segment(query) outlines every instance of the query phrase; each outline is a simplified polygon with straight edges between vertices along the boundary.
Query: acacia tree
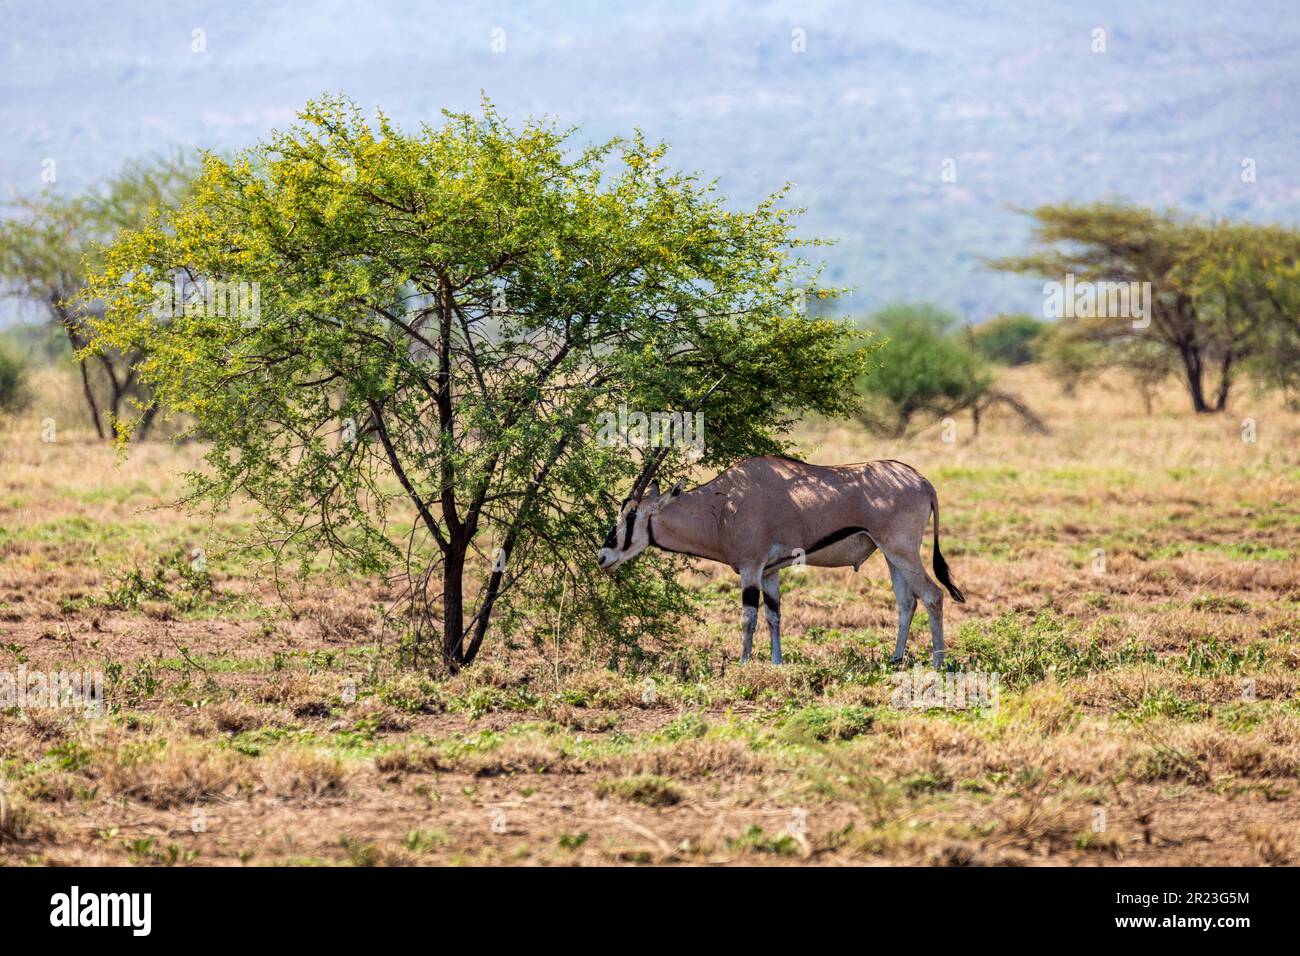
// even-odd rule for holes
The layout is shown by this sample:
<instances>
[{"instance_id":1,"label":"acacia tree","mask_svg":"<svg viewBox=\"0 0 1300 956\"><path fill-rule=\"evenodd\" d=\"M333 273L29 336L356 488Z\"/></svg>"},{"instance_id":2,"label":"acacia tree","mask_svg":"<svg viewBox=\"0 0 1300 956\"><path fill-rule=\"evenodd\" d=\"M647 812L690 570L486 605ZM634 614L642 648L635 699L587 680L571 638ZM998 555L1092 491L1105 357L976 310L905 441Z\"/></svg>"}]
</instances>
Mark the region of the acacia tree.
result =
<instances>
[{"instance_id":1,"label":"acacia tree","mask_svg":"<svg viewBox=\"0 0 1300 956\"><path fill-rule=\"evenodd\" d=\"M991 391L992 377L983 359L965 345L956 333L957 317L929 305L897 305L884 308L868 318L868 328L882 337L881 366L862 378L861 387L866 400L857 412L858 418L870 430L893 437L903 437L917 414L940 418L968 409L976 416Z\"/></svg>"},{"instance_id":2,"label":"acacia tree","mask_svg":"<svg viewBox=\"0 0 1300 956\"><path fill-rule=\"evenodd\" d=\"M1181 278L1194 292L1201 312L1212 317L1225 341L1223 373L1216 405L1221 409L1238 366L1250 369L1262 386L1281 388L1294 403L1300 384L1300 230L1281 226L1220 222L1203 231L1197 253L1183 264Z\"/></svg>"},{"instance_id":3,"label":"acacia tree","mask_svg":"<svg viewBox=\"0 0 1300 956\"><path fill-rule=\"evenodd\" d=\"M1266 371L1265 380L1295 383L1288 363L1275 361L1297 342L1295 298L1300 267L1300 232L1282 227L1190 219L1172 213L1113 203L1043 206L1033 210L1038 250L1026 256L996 260L991 264L1003 270L1033 273L1058 281L1072 273L1078 281L1151 283L1151 327L1137 330L1130 315L1102 315L1063 318L1060 343L1092 342L1106 347L1094 354L1105 363L1125 368L1146 387L1166 373L1171 360L1178 366L1195 412L1223 412L1238 369L1251 365Z\"/></svg>"},{"instance_id":4,"label":"acacia tree","mask_svg":"<svg viewBox=\"0 0 1300 956\"><path fill-rule=\"evenodd\" d=\"M125 352L112 348L89 350L92 318L103 313L102 304L85 295L87 275L102 268L101 249L122 228L136 228L155 221L177 206L194 170L179 155L155 160L129 163L97 190L69 196L52 191L15 200L0 227L0 276L11 295L44 305L52 322L62 329L77 360L86 406L99 438L109 438L127 416L131 402L148 406L148 394L134 371L142 355L133 349ZM134 427L138 438L145 437L155 413L151 407Z\"/></svg>"},{"instance_id":5,"label":"acacia tree","mask_svg":"<svg viewBox=\"0 0 1300 956\"><path fill-rule=\"evenodd\" d=\"M92 292L108 303L95 340L115 348L141 348L138 372L168 409L187 413L210 441L206 474L192 476L192 499L220 507L242 492L262 504L261 536L280 563L291 553L325 552L349 571L395 573L405 582L411 634L452 671L474 661L489 633L508 635L562 610L573 626L628 639L666 634L672 611L686 605L662 555L628 568L624 587L611 588L591 559L632 476L677 477L691 466L682 447L641 451L595 440L597 415L617 409L703 413L707 435L702 465L722 466L742 455L779 450L781 434L804 409L839 415L849 410L862 360L847 326L796 314L797 278L807 276L779 193L748 212L729 211L710 183L662 168L665 149L637 137L570 149L572 131L535 121L513 130L486 102L480 115L446 113L444 124L407 134L381 114L372 124L346 99L309 103L296 126L230 161L210 157L193 196L166 226L126 233L113 246ZM199 277L259 283L259 316L184 313L163 324L149 317L154 286L177 269Z\"/></svg>"}]
</instances>

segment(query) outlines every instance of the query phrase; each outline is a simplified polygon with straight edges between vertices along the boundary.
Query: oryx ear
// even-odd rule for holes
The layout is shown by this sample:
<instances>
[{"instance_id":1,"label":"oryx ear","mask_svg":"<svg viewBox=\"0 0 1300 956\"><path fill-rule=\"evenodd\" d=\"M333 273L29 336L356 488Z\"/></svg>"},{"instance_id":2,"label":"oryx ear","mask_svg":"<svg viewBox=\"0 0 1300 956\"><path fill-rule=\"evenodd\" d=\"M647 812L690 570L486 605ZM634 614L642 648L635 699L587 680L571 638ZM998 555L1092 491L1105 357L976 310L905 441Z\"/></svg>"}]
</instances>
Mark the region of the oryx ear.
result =
<instances>
[{"instance_id":1,"label":"oryx ear","mask_svg":"<svg viewBox=\"0 0 1300 956\"><path fill-rule=\"evenodd\" d=\"M653 513L658 513L665 507L673 502L681 492L684 485L684 480L679 480L671 490L668 495L655 498L652 505Z\"/></svg>"},{"instance_id":2,"label":"oryx ear","mask_svg":"<svg viewBox=\"0 0 1300 956\"><path fill-rule=\"evenodd\" d=\"M651 481L651 483L645 494L652 498L657 498L660 494L660 486L657 480Z\"/></svg>"}]
</instances>

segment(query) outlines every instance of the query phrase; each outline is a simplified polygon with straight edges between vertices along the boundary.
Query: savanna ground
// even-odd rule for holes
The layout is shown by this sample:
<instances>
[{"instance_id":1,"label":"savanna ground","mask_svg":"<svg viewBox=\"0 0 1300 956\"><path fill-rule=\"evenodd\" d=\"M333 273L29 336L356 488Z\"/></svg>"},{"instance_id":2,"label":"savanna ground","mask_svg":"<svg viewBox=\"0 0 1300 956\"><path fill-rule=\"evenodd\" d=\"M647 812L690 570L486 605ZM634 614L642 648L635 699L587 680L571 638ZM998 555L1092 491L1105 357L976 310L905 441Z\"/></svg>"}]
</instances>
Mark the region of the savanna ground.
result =
<instances>
[{"instance_id":1,"label":"savanna ground","mask_svg":"<svg viewBox=\"0 0 1300 956\"><path fill-rule=\"evenodd\" d=\"M198 459L194 446L143 445L124 462L84 432L71 381L47 377L30 411L0 422L0 670L103 670L109 713L89 720L70 710L10 710L0 714L0 859L10 864L732 863L1009 864L1283 864L1300 862L1300 569L1300 416L1242 389L1228 415L1194 417L1172 386L1149 416L1129 393L1093 386L1070 400L1032 368L1001 375L1055 430L1048 438L1024 434L1013 419L986 419L977 438L963 418L950 444L938 425L904 442L883 442L848 424L804 426L799 451L825 464L895 457L917 466L940 490L944 550L969 603L946 605L950 669L1000 674L999 701L991 709L895 709L889 665L896 616L883 560L875 555L859 573L815 569L783 575L786 666L738 665L739 591L729 570L702 564L688 574L704 605L655 669L611 668L579 647L487 649L483 660L452 679L395 670L374 610L387 597L377 582L321 582L286 606L263 571L215 550L205 521L157 507L180 491L175 472ZM928 622L918 610L906 666L928 661ZM211 552L206 574L186 571L194 547ZM44 417L56 419L57 441L40 440ZM1242 419L1254 418L1258 440L1243 442Z\"/></svg>"}]
</instances>

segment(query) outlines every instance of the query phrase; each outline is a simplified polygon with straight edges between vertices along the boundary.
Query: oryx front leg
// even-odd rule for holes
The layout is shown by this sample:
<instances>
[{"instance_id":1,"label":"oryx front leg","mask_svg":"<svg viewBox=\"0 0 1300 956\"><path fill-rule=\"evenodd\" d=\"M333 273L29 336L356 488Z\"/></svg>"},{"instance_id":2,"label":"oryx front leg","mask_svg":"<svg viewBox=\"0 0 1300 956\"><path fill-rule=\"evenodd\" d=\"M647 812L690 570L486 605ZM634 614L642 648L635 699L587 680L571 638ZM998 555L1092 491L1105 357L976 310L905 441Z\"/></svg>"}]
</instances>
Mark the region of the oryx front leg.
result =
<instances>
[{"instance_id":1,"label":"oryx front leg","mask_svg":"<svg viewBox=\"0 0 1300 956\"><path fill-rule=\"evenodd\" d=\"M780 635L780 571L775 570L765 573L762 580L762 596L767 624L769 629L771 642L771 659L773 664L782 664L782 658Z\"/></svg>"},{"instance_id":2,"label":"oryx front leg","mask_svg":"<svg viewBox=\"0 0 1300 956\"><path fill-rule=\"evenodd\" d=\"M891 663L898 663L904 658L907 639L917 603L916 595L912 591L903 572L890 560L888 565L898 608L898 633L896 647L893 655L890 659Z\"/></svg>"},{"instance_id":3,"label":"oryx front leg","mask_svg":"<svg viewBox=\"0 0 1300 956\"><path fill-rule=\"evenodd\" d=\"M761 569L741 569L742 605L742 648L741 663L746 662L751 658L753 637L757 622L762 573Z\"/></svg>"}]
</instances>

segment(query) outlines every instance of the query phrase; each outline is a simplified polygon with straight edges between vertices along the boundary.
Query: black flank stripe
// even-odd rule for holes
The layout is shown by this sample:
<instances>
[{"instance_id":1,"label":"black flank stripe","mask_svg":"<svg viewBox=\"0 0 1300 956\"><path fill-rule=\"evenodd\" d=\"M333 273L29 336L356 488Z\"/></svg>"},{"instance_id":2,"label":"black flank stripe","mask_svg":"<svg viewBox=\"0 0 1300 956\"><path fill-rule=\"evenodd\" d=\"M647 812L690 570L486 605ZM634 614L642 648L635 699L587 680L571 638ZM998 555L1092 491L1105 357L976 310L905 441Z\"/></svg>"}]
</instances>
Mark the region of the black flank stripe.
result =
<instances>
[{"instance_id":1,"label":"black flank stripe","mask_svg":"<svg viewBox=\"0 0 1300 956\"><path fill-rule=\"evenodd\" d=\"M856 534L861 533L870 534L867 528L860 527L847 527L838 530L822 538L806 549L806 554L811 554Z\"/></svg>"}]
</instances>

